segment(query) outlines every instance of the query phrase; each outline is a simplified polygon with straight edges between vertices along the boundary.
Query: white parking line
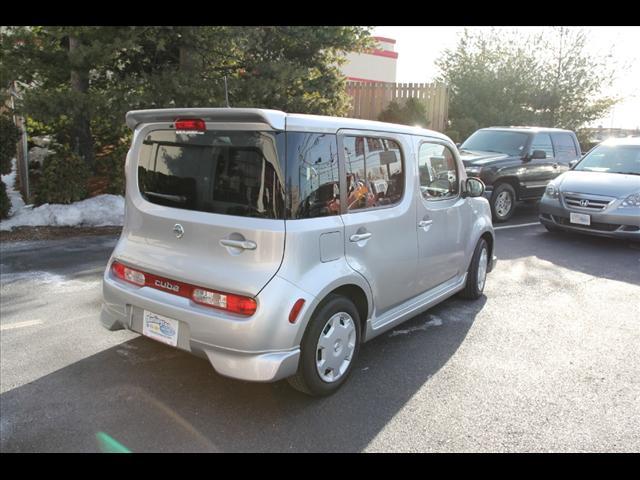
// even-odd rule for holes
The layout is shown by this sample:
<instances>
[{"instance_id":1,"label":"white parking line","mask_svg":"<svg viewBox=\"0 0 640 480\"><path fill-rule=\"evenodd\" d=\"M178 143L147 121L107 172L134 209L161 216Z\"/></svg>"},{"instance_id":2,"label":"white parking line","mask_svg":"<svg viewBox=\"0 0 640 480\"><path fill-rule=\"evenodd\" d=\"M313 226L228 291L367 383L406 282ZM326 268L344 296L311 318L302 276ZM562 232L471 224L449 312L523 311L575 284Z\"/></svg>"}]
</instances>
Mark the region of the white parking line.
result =
<instances>
[{"instance_id":1,"label":"white parking line","mask_svg":"<svg viewBox=\"0 0 640 480\"><path fill-rule=\"evenodd\" d=\"M0 331L2 331L21 328L38 325L43 323L42 320L30 320L32 321L27 321L14 323L10 324L0 325Z\"/></svg>"},{"instance_id":2,"label":"white parking line","mask_svg":"<svg viewBox=\"0 0 640 480\"><path fill-rule=\"evenodd\" d=\"M535 222L531 223L514 225L502 226L498 227L494 227L494 230L507 229L508 229L531 226L536 225L543 225L539 222Z\"/></svg>"}]
</instances>

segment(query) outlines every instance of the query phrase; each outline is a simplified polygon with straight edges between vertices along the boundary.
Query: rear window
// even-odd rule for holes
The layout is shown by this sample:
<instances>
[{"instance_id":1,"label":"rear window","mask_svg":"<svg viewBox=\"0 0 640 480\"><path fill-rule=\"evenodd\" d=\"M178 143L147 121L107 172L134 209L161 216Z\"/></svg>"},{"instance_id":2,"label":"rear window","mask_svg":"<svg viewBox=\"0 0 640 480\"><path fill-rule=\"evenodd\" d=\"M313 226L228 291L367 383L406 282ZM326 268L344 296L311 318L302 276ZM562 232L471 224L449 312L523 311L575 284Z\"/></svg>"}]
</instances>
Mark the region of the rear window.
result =
<instances>
[{"instance_id":1,"label":"rear window","mask_svg":"<svg viewBox=\"0 0 640 480\"><path fill-rule=\"evenodd\" d=\"M138 184L142 196L151 203L177 208L229 215L275 219L283 219L285 200L283 184L283 170L280 158L284 153L284 133L248 131L209 131L199 134L179 134L172 130L156 130L146 136L141 147L138 165Z\"/></svg>"},{"instance_id":2,"label":"rear window","mask_svg":"<svg viewBox=\"0 0 640 480\"><path fill-rule=\"evenodd\" d=\"M557 133L553 134L554 146L557 153L557 159L562 161L563 160L567 160L569 161L578 158L578 154L576 146L571 135L567 133Z\"/></svg>"},{"instance_id":3,"label":"rear window","mask_svg":"<svg viewBox=\"0 0 640 480\"><path fill-rule=\"evenodd\" d=\"M460 146L460 150L489 152L505 154L511 156L520 156L524 154L525 147L529 138L529 134L520 132L496 130L478 130L473 134Z\"/></svg>"}]
</instances>

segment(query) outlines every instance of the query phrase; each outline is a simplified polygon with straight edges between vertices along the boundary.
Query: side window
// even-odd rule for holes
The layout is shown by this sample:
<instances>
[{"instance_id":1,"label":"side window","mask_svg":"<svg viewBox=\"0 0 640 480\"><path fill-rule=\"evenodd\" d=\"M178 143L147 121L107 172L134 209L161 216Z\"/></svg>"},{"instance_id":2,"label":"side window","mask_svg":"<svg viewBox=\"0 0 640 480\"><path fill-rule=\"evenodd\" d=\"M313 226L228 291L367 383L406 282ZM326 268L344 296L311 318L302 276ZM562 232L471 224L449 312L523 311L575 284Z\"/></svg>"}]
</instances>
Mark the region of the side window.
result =
<instances>
[{"instance_id":1,"label":"side window","mask_svg":"<svg viewBox=\"0 0 640 480\"><path fill-rule=\"evenodd\" d=\"M459 179L455 157L449 148L443 145L431 143L421 143L419 150L419 166L420 188L423 197L427 200L450 198L457 196L459 192Z\"/></svg>"},{"instance_id":2,"label":"side window","mask_svg":"<svg viewBox=\"0 0 640 480\"><path fill-rule=\"evenodd\" d=\"M541 150L546 152L547 158L554 158L554 152L552 144L550 135L547 133L539 133L534 136L530 150L532 152L535 150Z\"/></svg>"},{"instance_id":3,"label":"side window","mask_svg":"<svg viewBox=\"0 0 640 480\"><path fill-rule=\"evenodd\" d=\"M375 137L360 137L348 136L344 138L344 146L345 166L347 178L347 207L348 211L392 205L400 201L403 193L404 175L402 154L398 143L393 140Z\"/></svg>"},{"instance_id":4,"label":"side window","mask_svg":"<svg viewBox=\"0 0 640 480\"><path fill-rule=\"evenodd\" d=\"M312 218L340 214L340 197L337 146L336 135L287 132L287 139L287 218L292 219Z\"/></svg>"},{"instance_id":5,"label":"side window","mask_svg":"<svg viewBox=\"0 0 640 480\"><path fill-rule=\"evenodd\" d=\"M553 135L553 139L556 152L556 156L557 160L564 161L570 161L578 158L577 150L573 138L570 134L566 133L557 133Z\"/></svg>"}]
</instances>

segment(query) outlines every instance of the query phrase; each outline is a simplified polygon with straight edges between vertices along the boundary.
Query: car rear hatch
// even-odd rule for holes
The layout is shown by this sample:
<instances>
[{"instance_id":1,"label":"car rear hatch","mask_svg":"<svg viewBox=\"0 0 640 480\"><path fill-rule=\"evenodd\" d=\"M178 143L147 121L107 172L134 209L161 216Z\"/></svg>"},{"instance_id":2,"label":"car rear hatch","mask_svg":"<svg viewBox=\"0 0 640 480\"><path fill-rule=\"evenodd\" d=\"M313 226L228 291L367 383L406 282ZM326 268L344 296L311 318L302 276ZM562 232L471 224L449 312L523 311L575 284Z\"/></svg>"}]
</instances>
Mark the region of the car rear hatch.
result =
<instances>
[{"instance_id":1,"label":"car rear hatch","mask_svg":"<svg viewBox=\"0 0 640 480\"><path fill-rule=\"evenodd\" d=\"M284 204L284 113L249 109L172 109L129 112L127 122L135 133L127 161L126 212L123 234L113 255L118 261L169 281L174 280L219 291L254 297L278 271L283 258L285 237ZM168 291L177 286L163 282L157 288Z\"/></svg>"}]
</instances>

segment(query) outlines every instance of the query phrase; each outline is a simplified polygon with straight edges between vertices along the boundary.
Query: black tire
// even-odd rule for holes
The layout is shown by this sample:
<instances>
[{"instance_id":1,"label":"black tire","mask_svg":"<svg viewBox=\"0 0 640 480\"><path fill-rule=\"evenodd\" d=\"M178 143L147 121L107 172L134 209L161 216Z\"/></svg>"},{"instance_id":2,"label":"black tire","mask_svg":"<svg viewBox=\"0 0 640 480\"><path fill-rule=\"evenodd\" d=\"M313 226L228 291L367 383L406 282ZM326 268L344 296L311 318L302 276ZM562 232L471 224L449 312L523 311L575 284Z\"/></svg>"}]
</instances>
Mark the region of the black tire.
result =
<instances>
[{"instance_id":1,"label":"black tire","mask_svg":"<svg viewBox=\"0 0 640 480\"><path fill-rule=\"evenodd\" d=\"M554 233L558 233L562 230L552 225L549 225L545 223L543 223L543 225L546 229L549 232Z\"/></svg>"},{"instance_id":2,"label":"black tire","mask_svg":"<svg viewBox=\"0 0 640 480\"><path fill-rule=\"evenodd\" d=\"M460 296L467 299L474 300L478 299L482 295L486 281L483 283L482 288L478 288L478 279L479 263L482 250L486 248L487 254L487 262L491 261L490 255L491 255L488 245L485 239L481 238L478 243L475 249L468 272L465 288L461 291Z\"/></svg>"},{"instance_id":3,"label":"black tire","mask_svg":"<svg viewBox=\"0 0 640 480\"><path fill-rule=\"evenodd\" d=\"M490 202L493 221L497 223L504 222L511 218L516 208L516 193L514 188L509 183L501 183L493 191ZM498 201L498 197L505 192L510 196L511 206L507 212L500 215L496 209L496 205Z\"/></svg>"},{"instance_id":4,"label":"black tire","mask_svg":"<svg viewBox=\"0 0 640 480\"><path fill-rule=\"evenodd\" d=\"M286 380L295 389L312 396L324 396L332 394L340 388L348 378L356 362L360 347L361 335L361 323L358 311L352 301L345 297L337 295L329 295L317 309L314 313L307 327L302 340L300 360L297 373ZM316 348L322 330L330 318L338 312L344 312L349 314L353 320L356 333L355 348L349 365L346 371L337 381L329 383L323 380L318 373L316 366Z\"/></svg>"}]
</instances>

